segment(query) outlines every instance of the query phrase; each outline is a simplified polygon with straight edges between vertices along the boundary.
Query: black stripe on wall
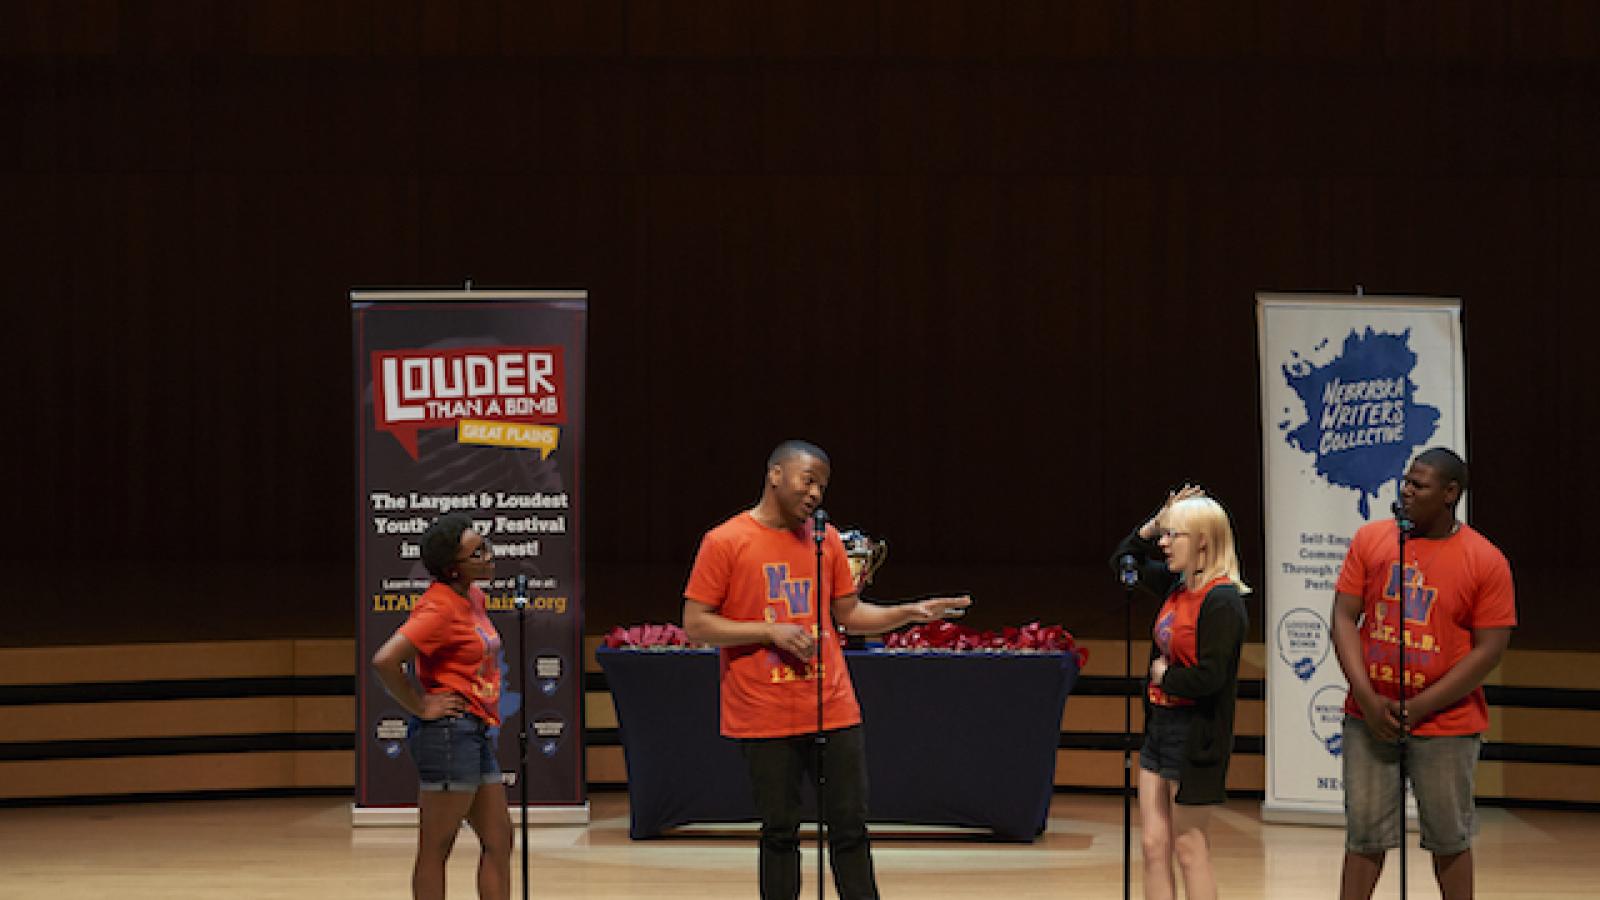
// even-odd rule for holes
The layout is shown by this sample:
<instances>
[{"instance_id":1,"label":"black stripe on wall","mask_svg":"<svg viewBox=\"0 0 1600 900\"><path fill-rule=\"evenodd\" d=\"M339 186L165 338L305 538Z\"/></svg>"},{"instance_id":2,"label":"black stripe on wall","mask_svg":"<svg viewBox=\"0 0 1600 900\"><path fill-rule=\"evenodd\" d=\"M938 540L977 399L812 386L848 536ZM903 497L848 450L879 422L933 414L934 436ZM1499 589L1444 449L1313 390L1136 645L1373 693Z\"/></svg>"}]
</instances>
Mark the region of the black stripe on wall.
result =
<instances>
[{"instance_id":1,"label":"black stripe on wall","mask_svg":"<svg viewBox=\"0 0 1600 900\"><path fill-rule=\"evenodd\" d=\"M1124 735L1120 732L1062 732L1058 742L1058 748L1063 749L1105 751L1121 751L1124 745ZM1264 754L1264 738L1260 736L1236 735L1234 741L1234 754ZM1143 739L1142 733L1136 731L1132 736L1132 749L1136 752Z\"/></svg>"},{"instance_id":2,"label":"black stripe on wall","mask_svg":"<svg viewBox=\"0 0 1600 900\"><path fill-rule=\"evenodd\" d=\"M117 702L194 699L216 699L273 696L355 696L355 680L353 676L317 676L165 680L0 686L0 706L19 706L43 704Z\"/></svg>"},{"instance_id":3,"label":"black stripe on wall","mask_svg":"<svg viewBox=\"0 0 1600 900\"><path fill-rule=\"evenodd\" d=\"M1547 745L1536 745L1486 742L1482 748L1480 759L1485 760L1549 764L1600 765L1600 748Z\"/></svg>"},{"instance_id":4,"label":"black stripe on wall","mask_svg":"<svg viewBox=\"0 0 1600 900\"><path fill-rule=\"evenodd\" d=\"M1536 708L1549 709L1600 710L1600 691L1592 690L1484 685L1487 702L1492 706Z\"/></svg>"},{"instance_id":5,"label":"black stripe on wall","mask_svg":"<svg viewBox=\"0 0 1600 900\"><path fill-rule=\"evenodd\" d=\"M279 798L317 796L354 796L350 787L293 787L287 788L232 789L172 792L153 792L126 794L99 794L50 797L0 798L0 809L48 806L71 806L205 800Z\"/></svg>"},{"instance_id":6,"label":"black stripe on wall","mask_svg":"<svg viewBox=\"0 0 1600 900\"><path fill-rule=\"evenodd\" d=\"M83 759L230 753L293 751L354 750L354 732L321 732L317 733L280 733L96 740L0 743L0 761Z\"/></svg>"}]
</instances>

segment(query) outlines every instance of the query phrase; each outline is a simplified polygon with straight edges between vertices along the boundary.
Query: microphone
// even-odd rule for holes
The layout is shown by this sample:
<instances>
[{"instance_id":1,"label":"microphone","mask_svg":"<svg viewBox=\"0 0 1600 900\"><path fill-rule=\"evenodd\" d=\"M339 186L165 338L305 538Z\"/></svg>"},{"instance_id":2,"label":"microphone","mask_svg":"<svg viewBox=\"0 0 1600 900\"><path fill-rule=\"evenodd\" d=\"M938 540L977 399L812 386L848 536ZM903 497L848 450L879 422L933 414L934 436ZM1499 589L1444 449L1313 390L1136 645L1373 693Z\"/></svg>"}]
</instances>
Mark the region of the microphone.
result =
<instances>
[{"instance_id":1,"label":"microphone","mask_svg":"<svg viewBox=\"0 0 1600 900\"><path fill-rule=\"evenodd\" d=\"M1397 525L1401 532L1410 535L1414 528L1414 524L1405 513L1403 505L1399 501L1395 501L1391 506L1391 511L1397 522Z\"/></svg>"},{"instance_id":2,"label":"microphone","mask_svg":"<svg viewBox=\"0 0 1600 900\"><path fill-rule=\"evenodd\" d=\"M827 513L823 509L819 507L812 513L812 528L813 532L812 536L814 541L818 546L822 545L825 539L826 527L829 518Z\"/></svg>"},{"instance_id":3,"label":"microphone","mask_svg":"<svg viewBox=\"0 0 1600 900\"><path fill-rule=\"evenodd\" d=\"M524 610L529 606L528 590L529 579L527 574L520 573L515 576L514 601L514 605L517 610Z\"/></svg>"},{"instance_id":4,"label":"microphone","mask_svg":"<svg viewBox=\"0 0 1600 900\"><path fill-rule=\"evenodd\" d=\"M1124 554L1118 559L1120 581L1126 587L1132 587L1138 582L1137 559L1131 554Z\"/></svg>"}]
</instances>

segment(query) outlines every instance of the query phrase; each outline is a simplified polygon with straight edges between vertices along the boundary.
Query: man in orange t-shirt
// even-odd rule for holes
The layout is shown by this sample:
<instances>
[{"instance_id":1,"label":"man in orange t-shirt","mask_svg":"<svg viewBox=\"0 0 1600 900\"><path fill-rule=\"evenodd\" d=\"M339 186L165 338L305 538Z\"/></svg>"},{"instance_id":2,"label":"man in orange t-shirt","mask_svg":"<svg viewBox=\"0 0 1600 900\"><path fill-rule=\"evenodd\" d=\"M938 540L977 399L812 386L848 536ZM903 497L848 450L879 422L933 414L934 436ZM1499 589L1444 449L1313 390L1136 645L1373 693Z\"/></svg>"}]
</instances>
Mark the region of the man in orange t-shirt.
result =
<instances>
[{"instance_id":1,"label":"man in orange t-shirt","mask_svg":"<svg viewBox=\"0 0 1600 900\"><path fill-rule=\"evenodd\" d=\"M809 442L788 440L769 456L760 502L705 534L685 589L684 628L691 640L720 647L721 733L738 741L748 766L761 826L759 877L762 900L794 900L800 891L800 784L821 751L824 780L822 807L840 900L878 898L866 825L865 752L860 712L833 623L858 632L881 632L954 614L971 603L968 597L942 598L890 606L860 600L838 531L823 523L822 592L817 591L816 527L822 499L832 473L827 453ZM820 719L825 744L818 750L818 676L822 679Z\"/></svg>"},{"instance_id":2,"label":"man in orange t-shirt","mask_svg":"<svg viewBox=\"0 0 1600 900\"><path fill-rule=\"evenodd\" d=\"M1494 544L1456 518L1456 506L1467 485L1467 466L1453 451L1435 447L1417 456L1400 487L1403 514L1411 523L1403 566L1398 558L1398 525L1393 519L1369 523L1354 535L1338 580L1333 619L1333 642L1349 686L1342 748L1347 834L1340 900L1370 899L1389 848L1402 845L1398 742L1404 730L1407 770L1421 820L1422 846L1431 852L1443 900L1472 897L1473 774L1488 717L1482 682L1500 660L1516 622L1514 590L1509 564ZM1405 702L1404 717L1399 706L1403 681Z\"/></svg>"}]
</instances>

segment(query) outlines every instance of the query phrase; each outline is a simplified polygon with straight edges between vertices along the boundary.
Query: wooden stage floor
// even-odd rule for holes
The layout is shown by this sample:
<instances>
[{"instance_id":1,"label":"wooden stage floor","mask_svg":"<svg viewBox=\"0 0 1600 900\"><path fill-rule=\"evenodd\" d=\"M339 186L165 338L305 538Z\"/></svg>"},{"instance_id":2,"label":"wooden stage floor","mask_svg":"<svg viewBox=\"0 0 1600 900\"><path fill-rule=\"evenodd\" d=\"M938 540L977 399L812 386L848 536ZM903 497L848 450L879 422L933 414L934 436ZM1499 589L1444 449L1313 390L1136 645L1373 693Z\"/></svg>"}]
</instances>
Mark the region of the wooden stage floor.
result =
<instances>
[{"instance_id":1,"label":"wooden stage floor","mask_svg":"<svg viewBox=\"0 0 1600 900\"><path fill-rule=\"evenodd\" d=\"M41 900L173 900L177 898L260 898L357 900L407 897L415 833L409 828L351 828L348 800L333 798L288 798L0 809L0 898ZM1060 794L1054 800L1048 832L1032 845L990 843L947 833L933 836L878 829L874 855L884 896L904 898L1121 898L1121 801L1115 797ZM533 898L694 898L700 900L753 897L756 858L752 832L708 832L635 843L627 838L627 795L609 792L592 795L593 820L587 827L535 827L530 838ZM1595 847L1600 845L1600 815L1584 812L1484 808L1477 852L1479 897L1521 900L1597 896ZM1343 834L1338 829L1262 824L1257 801L1233 801L1214 818L1213 843L1223 898L1320 899L1335 895ZM472 873L477 847L470 831L463 831L450 867L450 897L474 898ZM1412 846L1409 897L1437 898L1428 857ZM807 851L803 897L814 897L815 858ZM1377 896L1398 896L1394 858ZM1137 856L1134 895L1139 896Z\"/></svg>"}]
</instances>

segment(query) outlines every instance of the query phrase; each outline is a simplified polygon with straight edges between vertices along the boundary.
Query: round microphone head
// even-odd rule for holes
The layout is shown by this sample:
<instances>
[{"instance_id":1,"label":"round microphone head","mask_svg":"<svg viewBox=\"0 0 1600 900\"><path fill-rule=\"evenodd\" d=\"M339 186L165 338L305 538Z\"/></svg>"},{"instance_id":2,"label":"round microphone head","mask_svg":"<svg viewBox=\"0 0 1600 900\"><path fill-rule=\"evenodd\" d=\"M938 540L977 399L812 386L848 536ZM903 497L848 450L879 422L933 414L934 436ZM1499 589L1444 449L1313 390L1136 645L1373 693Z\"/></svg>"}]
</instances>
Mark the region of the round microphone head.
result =
<instances>
[{"instance_id":1,"label":"round microphone head","mask_svg":"<svg viewBox=\"0 0 1600 900\"><path fill-rule=\"evenodd\" d=\"M1139 578L1137 561L1133 554L1123 554L1118 561L1120 570L1119 575L1120 582L1127 588L1132 588L1137 582Z\"/></svg>"}]
</instances>

